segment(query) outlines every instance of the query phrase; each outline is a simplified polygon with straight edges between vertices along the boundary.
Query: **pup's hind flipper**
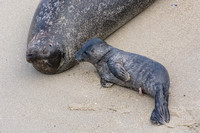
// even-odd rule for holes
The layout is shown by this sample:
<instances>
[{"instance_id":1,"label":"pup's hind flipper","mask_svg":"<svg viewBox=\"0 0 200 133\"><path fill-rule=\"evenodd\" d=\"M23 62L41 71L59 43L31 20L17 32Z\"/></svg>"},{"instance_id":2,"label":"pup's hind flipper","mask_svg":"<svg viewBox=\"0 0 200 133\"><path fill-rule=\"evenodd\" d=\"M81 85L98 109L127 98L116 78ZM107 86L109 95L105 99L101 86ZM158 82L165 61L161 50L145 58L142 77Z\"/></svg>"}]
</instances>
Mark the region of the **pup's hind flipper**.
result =
<instances>
[{"instance_id":1,"label":"pup's hind flipper","mask_svg":"<svg viewBox=\"0 0 200 133\"><path fill-rule=\"evenodd\" d=\"M161 85L157 85L156 88L155 103L155 108L152 113L151 118L150 118L152 123L155 124L164 124L169 122L170 120L170 116L168 108L168 93L166 97L164 94L166 93L162 92L165 90L163 90L163 86Z\"/></svg>"}]
</instances>

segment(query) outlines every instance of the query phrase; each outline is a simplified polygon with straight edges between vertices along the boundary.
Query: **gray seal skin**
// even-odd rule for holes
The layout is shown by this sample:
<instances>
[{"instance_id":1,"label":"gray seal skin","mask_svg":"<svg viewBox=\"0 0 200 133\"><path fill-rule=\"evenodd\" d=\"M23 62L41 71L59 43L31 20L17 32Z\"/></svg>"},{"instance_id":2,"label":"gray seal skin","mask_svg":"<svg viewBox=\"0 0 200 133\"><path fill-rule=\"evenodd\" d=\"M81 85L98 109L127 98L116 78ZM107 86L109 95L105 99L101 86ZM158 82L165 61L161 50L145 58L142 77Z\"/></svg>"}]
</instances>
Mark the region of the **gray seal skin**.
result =
<instances>
[{"instance_id":1,"label":"gray seal skin","mask_svg":"<svg viewBox=\"0 0 200 133\"><path fill-rule=\"evenodd\" d=\"M168 108L168 103L169 91L170 81L168 73L164 66L159 63L148 58L140 55L123 51L113 47L109 45L101 39L95 38L97 39L92 39L87 42L83 45L82 49L76 53L75 57L77 61L81 62L83 61L92 63L96 68L98 72L101 79L101 85L104 87L110 87L115 84L133 89L137 91L141 91L155 98L155 108L153 111L150 119L153 124L161 124L168 123L170 119L170 116Z\"/></svg>"},{"instance_id":2,"label":"gray seal skin","mask_svg":"<svg viewBox=\"0 0 200 133\"><path fill-rule=\"evenodd\" d=\"M99 38L104 39L142 11L155 1L155 0L93 0L41 0L33 18L28 37L28 42L26 54L26 58L29 63L32 63L35 68L39 71L43 73L49 74L53 74L62 72L72 67L77 63L74 58L74 54L81 48L81 44L85 43L88 40L94 38Z\"/></svg>"}]
</instances>

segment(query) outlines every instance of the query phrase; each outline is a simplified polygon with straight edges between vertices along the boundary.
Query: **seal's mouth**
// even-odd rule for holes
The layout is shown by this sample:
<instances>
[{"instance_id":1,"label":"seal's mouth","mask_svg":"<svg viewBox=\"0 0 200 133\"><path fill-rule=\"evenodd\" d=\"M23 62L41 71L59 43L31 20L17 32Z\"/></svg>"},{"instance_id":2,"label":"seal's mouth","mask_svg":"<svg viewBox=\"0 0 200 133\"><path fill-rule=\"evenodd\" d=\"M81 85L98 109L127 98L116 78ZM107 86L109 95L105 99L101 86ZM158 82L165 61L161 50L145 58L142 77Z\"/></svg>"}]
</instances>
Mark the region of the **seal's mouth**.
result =
<instances>
[{"instance_id":1,"label":"seal's mouth","mask_svg":"<svg viewBox=\"0 0 200 133\"><path fill-rule=\"evenodd\" d=\"M48 63L48 60L37 60L33 62L32 63L34 68L39 71L45 74L53 74L57 72L57 69L53 68L52 65L53 64Z\"/></svg>"},{"instance_id":2,"label":"seal's mouth","mask_svg":"<svg viewBox=\"0 0 200 133\"><path fill-rule=\"evenodd\" d=\"M53 52L45 53L47 54L42 53L40 54L39 52L35 52L35 53L28 49L26 53L26 58L27 62L32 63L37 60L46 60L50 59L53 60L59 58L61 55L61 51L58 50Z\"/></svg>"},{"instance_id":3,"label":"seal's mouth","mask_svg":"<svg viewBox=\"0 0 200 133\"><path fill-rule=\"evenodd\" d=\"M52 52L44 53L46 54L36 51L38 52L32 52L31 48L30 50L29 48L26 53L26 58L27 62L32 63L35 68L39 71L46 74L52 74L57 72L59 67L60 67L60 66L62 55L60 50L56 50Z\"/></svg>"}]
</instances>

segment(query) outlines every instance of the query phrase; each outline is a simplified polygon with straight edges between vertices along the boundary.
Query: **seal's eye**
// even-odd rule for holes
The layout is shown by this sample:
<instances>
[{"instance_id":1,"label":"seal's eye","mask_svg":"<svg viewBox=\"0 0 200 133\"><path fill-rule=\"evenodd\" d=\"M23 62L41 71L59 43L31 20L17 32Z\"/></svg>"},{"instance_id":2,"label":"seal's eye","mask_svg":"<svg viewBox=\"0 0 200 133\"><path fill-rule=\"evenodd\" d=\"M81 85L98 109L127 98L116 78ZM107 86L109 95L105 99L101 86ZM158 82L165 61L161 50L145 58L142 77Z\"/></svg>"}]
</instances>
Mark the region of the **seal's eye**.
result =
<instances>
[{"instance_id":1,"label":"seal's eye","mask_svg":"<svg viewBox=\"0 0 200 133\"><path fill-rule=\"evenodd\" d=\"M84 50L83 55L87 55L89 54L85 51Z\"/></svg>"},{"instance_id":2,"label":"seal's eye","mask_svg":"<svg viewBox=\"0 0 200 133\"><path fill-rule=\"evenodd\" d=\"M50 47L52 47L52 44L49 44Z\"/></svg>"}]
</instances>

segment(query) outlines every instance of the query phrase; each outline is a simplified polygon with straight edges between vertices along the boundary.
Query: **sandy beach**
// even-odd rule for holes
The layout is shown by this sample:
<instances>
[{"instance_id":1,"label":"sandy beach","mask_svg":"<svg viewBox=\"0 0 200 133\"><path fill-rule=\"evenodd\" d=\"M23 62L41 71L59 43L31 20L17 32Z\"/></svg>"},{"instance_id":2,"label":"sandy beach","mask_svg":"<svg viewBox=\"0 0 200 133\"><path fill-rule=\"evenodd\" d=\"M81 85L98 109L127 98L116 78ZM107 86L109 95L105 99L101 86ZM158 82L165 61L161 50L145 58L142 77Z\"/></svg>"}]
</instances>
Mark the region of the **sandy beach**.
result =
<instances>
[{"instance_id":1,"label":"sandy beach","mask_svg":"<svg viewBox=\"0 0 200 133\"><path fill-rule=\"evenodd\" d=\"M102 88L100 84L100 79L94 67L88 63L82 63L63 73L54 75L46 75L37 71L26 61L25 54L27 44L26 42L31 21L36 8L40 0L0 0L0 93L0 133L84 133L82 132L91 133L95 132L100 133L144 133L148 132L161 133L200 133L200 0L158 0L151 6L113 34L106 40L109 44L120 49L146 56L163 64L167 69L169 73L171 82L169 102L169 108L171 116L170 123L161 126L151 125L150 118L154 105L154 99L146 95L141 96L135 91L115 85L110 88Z\"/></svg>"}]
</instances>

